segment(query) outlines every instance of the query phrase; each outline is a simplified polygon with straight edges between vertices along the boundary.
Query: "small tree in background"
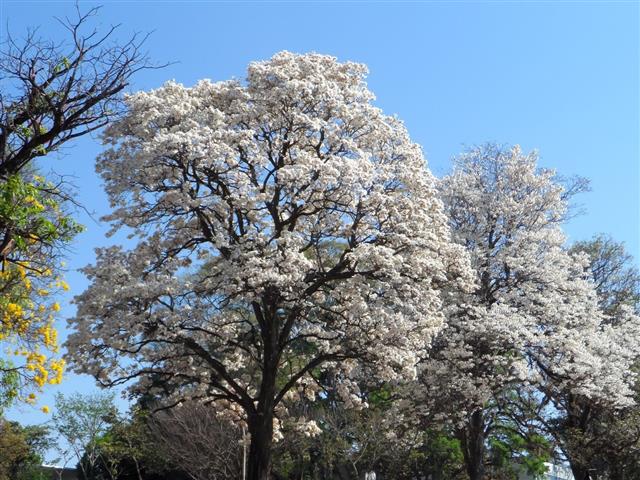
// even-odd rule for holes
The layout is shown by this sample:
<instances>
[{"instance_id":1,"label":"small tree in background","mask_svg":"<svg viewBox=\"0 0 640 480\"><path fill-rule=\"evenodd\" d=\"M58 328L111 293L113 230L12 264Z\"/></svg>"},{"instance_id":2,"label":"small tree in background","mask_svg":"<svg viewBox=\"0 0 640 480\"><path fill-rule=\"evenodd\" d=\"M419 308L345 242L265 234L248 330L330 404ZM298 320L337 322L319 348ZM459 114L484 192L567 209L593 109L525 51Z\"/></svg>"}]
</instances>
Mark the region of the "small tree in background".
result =
<instances>
[{"instance_id":1,"label":"small tree in background","mask_svg":"<svg viewBox=\"0 0 640 480\"><path fill-rule=\"evenodd\" d=\"M185 403L179 407L154 413L147 418L147 424L153 443L162 457L179 469L188 473L193 480L235 480L242 477L243 465L243 435L240 427L219 416L218 412L212 406L195 403Z\"/></svg>"},{"instance_id":2,"label":"small tree in background","mask_svg":"<svg viewBox=\"0 0 640 480\"><path fill-rule=\"evenodd\" d=\"M569 407L563 399L586 397L597 403L618 406L629 403L633 378L629 371L632 349L619 333L607 327L608 317L598 304L595 287L588 274L584 257L566 251L561 226L569 211L568 198L585 188L585 181L562 183L553 171L537 168L537 153L524 154L518 146L508 148L486 145L471 150L456 159L453 173L441 180L440 189L455 240L468 250L477 279L477 288L471 293L451 293L447 325L436 338L425 362L421 365L425 396L425 413L451 422L461 446L470 480L480 480L485 474L488 441L492 436L494 453L508 444L529 444L540 435L541 424L533 425L540 417L518 413L529 409L530 403L520 401L534 394L546 416L549 402L560 412Z\"/></svg>"},{"instance_id":3,"label":"small tree in background","mask_svg":"<svg viewBox=\"0 0 640 480\"><path fill-rule=\"evenodd\" d=\"M611 480L621 480L633 478L640 470L639 454L640 446L640 389L636 378L633 388L634 403L621 408L613 403L609 405L584 395L563 395L557 399L563 406L562 415L556 416L548 423L550 432L564 451L571 464L576 480L589 479L592 471ZM602 330L610 330L617 334L620 344L629 347L613 353L614 356L628 356L631 349L633 371L637 373L640 362L640 329L638 325L637 315L640 311L640 274L632 256L627 252L624 245L605 235L597 235L593 239L575 243L571 249L575 253L588 255L589 261L588 265L597 291L600 308L606 315Z\"/></svg>"},{"instance_id":4,"label":"small tree in background","mask_svg":"<svg viewBox=\"0 0 640 480\"><path fill-rule=\"evenodd\" d=\"M58 445L64 458L76 458L84 480L89 480L89 474L100 461L100 441L107 432L117 417L117 411L114 402L114 396L109 394L82 395L77 393L66 397L61 394L56 395L55 406L51 421L52 429L63 441Z\"/></svg>"},{"instance_id":5,"label":"small tree in background","mask_svg":"<svg viewBox=\"0 0 640 480\"><path fill-rule=\"evenodd\" d=\"M41 474L40 470L46 450L52 446L53 442L48 428L43 426L22 426L16 422L10 422L0 418L0 480L41 480Z\"/></svg>"}]
</instances>

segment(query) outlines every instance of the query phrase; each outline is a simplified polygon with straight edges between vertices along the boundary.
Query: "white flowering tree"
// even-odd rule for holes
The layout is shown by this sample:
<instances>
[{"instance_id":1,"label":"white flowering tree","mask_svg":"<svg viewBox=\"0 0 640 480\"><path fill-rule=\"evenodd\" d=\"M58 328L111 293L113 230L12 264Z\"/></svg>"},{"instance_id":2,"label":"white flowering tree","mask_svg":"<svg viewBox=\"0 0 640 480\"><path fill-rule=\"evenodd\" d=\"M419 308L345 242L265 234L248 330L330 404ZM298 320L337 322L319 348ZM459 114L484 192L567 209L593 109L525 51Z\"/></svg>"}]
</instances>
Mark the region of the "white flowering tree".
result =
<instances>
[{"instance_id":1,"label":"white flowering tree","mask_svg":"<svg viewBox=\"0 0 640 480\"><path fill-rule=\"evenodd\" d=\"M175 83L128 97L129 114L108 129L103 137L110 146L97 163L113 207L110 219L115 229L127 227L139 241L131 251L116 247L98 250L96 264L84 270L92 285L77 298L78 314L70 322L74 331L67 344L75 370L92 374L106 386L132 381L130 392L163 395L172 405L191 399L210 404L247 425L251 440L247 478L264 480L269 476L272 441L278 436L278 425L287 415L286 400L315 394L314 377L324 368L335 368L344 378L341 394L354 405L361 399L349 376L366 370L386 381L413 377L418 360L443 321L439 291L443 282L463 287L469 277L463 249L450 243L446 216L419 146L411 142L402 123L372 105L373 95L365 86L366 67L317 54L299 55L283 52L266 61L249 64L247 81L200 82L191 89ZM297 418L296 423L313 434L316 426Z\"/></svg>"},{"instance_id":2,"label":"white flowering tree","mask_svg":"<svg viewBox=\"0 0 640 480\"><path fill-rule=\"evenodd\" d=\"M489 436L531 434L531 425L522 425L519 431L500 431L513 428L503 421L518 409L521 397L543 398L541 408L552 398L561 398L559 392L586 395L609 402L625 402L629 393L625 359L616 355L619 349L615 336L603 326L603 315L598 306L594 286L589 278L584 257L569 254L564 247L565 238L559 226L568 214L567 198L586 187L583 180L563 184L552 171L537 168L537 153L524 154L517 146L509 149L486 144L457 158L453 173L441 181L440 188L454 237L469 252L478 287L471 293L451 294L447 326L434 341L434 348L423 365L422 375L426 401L424 406L429 415L438 414L452 421L463 451L468 474L471 480L483 479L486 443Z\"/></svg>"},{"instance_id":3,"label":"white flowering tree","mask_svg":"<svg viewBox=\"0 0 640 480\"><path fill-rule=\"evenodd\" d=\"M588 334L594 338L596 358L582 354L574 369L560 371L551 367L543 387L544 399L552 406L542 420L548 432L556 441L569 461L576 480L590 480L591 471L603 476L602 467L607 465L607 478L620 480L634 474L629 471L638 465L637 457L640 446L640 407L630 399L640 400L638 380L634 374L640 361L640 273L634 263L633 257L626 252L624 245L600 234L589 241L576 243L571 249L572 253L587 255L588 271L593 280L600 310ZM584 335L584 325L579 325L579 334ZM595 376L591 373L597 368L601 373Z\"/></svg>"}]
</instances>

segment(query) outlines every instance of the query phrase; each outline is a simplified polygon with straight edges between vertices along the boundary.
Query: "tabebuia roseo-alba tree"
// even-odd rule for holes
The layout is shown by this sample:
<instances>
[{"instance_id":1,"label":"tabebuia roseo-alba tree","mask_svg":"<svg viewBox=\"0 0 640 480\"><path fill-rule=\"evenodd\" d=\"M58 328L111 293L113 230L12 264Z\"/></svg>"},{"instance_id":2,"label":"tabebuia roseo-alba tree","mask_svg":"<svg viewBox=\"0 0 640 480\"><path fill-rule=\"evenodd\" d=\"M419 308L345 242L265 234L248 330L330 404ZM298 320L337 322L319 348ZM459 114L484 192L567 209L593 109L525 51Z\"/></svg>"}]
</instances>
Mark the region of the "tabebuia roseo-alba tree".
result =
<instances>
[{"instance_id":1,"label":"tabebuia roseo-alba tree","mask_svg":"<svg viewBox=\"0 0 640 480\"><path fill-rule=\"evenodd\" d=\"M525 153L518 147L504 147L488 144L470 150L456 159L454 171L440 182L440 189L454 239L468 251L477 281L475 290L448 296L446 328L439 333L425 362L421 365L424 388L424 409L428 415L450 420L462 448L469 479L478 480L484 477L488 438L513 433L511 426L515 420L523 441L536 444L541 437L543 416L529 415L531 408L548 414L548 403L562 411L561 398L580 396L602 403L620 404L627 401L629 394L629 350L619 342L620 336L606 327L606 319L598 304L595 286L590 279L585 258L567 252L561 225L571 211L569 198L586 187L585 180L562 181L554 171L537 167L537 152Z\"/></svg>"},{"instance_id":2,"label":"tabebuia roseo-alba tree","mask_svg":"<svg viewBox=\"0 0 640 480\"><path fill-rule=\"evenodd\" d=\"M469 281L464 251L450 242L447 221L420 147L411 141L403 124L371 104L374 97L365 84L366 67L318 54L297 55L283 51L269 60L250 64L246 81L200 82L190 89L175 83L128 97L129 114L107 129L103 139L110 146L97 163L114 210L108 217L115 229L128 228L139 241L131 250L114 247L98 250L96 264L84 269L92 284L77 300L78 315L69 322L74 330L67 343L76 370L91 373L106 386L131 381L130 392L160 395L170 405L193 399L213 405L246 424L250 435L248 479L263 480L269 477L272 445L280 423L287 418L287 402L299 395L314 396L319 388L313 378L329 367L342 377L340 393L356 405L361 399L352 375L366 371L388 381L413 377L416 365L442 321L440 287L443 282L464 285ZM296 424L312 433L318 427L298 418Z\"/></svg>"},{"instance_id":3,"label":"tabebuia roseo-alba tree","mask_svg":"<svg viewBox=\"0 0 640 480\"><path fill-rule=\"evenodd\" d=\"M428 357L421 365L421 380L424 387L423 407L428 418L434 417L451 423L455 436L460 443L468 476L472 480L484 478L488 439L501 433L503 409L501 404L530 374L523 350L535 329L535 322L525 305L528 292L545 286L548 276L542 269L551 257L543 250L563 243L557 229L566 211L563 186L555 181L555 172L538 170L536 153L525 154L520 148L487 144L470 150L455 158L453 172L441 180L439 186L454 239L468 251L477 281L473 291L450 295L447 302L448 322L435 339ZM542 246L541 253L531 255Z\"/></svg>"},{"instance_id":4,"label":"tabebuia roseo-alba tree","mask_svg":"<svg viewBox=\"0 0 640 480\"><path fill-rule=\"evenodd\" d=\"M587 480L604 476L612 480L631 478L640 466L638 455L640 448L640 397L637 373L640 360L640 272L624 245L605 235L597 235L590 240L578 242L571 247L571 253L588 257L588 271L594 282L600 313L597 317L603 353L597 360L603 378L610 378L612 394L593 395L590 387L579 390L565 387L583 381L578 374L558 385L561 375L551 369L545 396L552 408L542 412L549 414L545 422L550 436L554 438L568 460L576 480Z\"/></svg>"}]
</instances>

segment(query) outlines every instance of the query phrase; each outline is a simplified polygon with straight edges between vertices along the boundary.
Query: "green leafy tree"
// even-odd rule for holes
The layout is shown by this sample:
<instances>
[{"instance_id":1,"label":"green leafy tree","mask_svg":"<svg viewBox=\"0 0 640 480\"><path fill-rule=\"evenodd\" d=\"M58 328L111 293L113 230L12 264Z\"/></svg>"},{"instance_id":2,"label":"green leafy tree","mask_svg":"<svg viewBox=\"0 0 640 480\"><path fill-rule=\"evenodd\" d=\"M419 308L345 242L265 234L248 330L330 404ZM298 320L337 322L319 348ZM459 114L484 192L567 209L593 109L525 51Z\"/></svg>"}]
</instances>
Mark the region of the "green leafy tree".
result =
<instances>
[{"instance_id":1,"label":"green leafy tree","mask_svg":"<svg viewBox=\"0 0 640 480\"><path fill-rule=\"evenodd\" d=\"M43 426L22 426L16 422L10 422L3 419L0 422L0 480L44 480L40 467L46 450L51 447L52 443L48 428Z\"/></svg>"},{"instance_id":2,"label":"green leafy tree","mask_svg":"<svg viewBox=\"0 0 640 480\"><path fill-rule=\"evenodd\" d=\"M110 427L96 440L97 460L91 465L86 451L80 461L86 468L86 478L92 480L193 480L195 476L187 473L178 466L180 460L171 456L171 450L166 447L172 443L180 443L184 452L194 448L193 458L199 459L198 453L204 453L196 448L198 443L216 441L211 437L202 437L197 440L189 437L184 437L157 435L151 425L152 417L148 412L136 407L127 415L120 415L111 419ZM206 420L193 415L192 423L202 422L206 424ZM213 462L203 454L200 463ZM191 472L198 469L191 468Z\"/></svg>"},{"instance_id":3,"label":"green leafy tree","mask_svg":"<svg viewBox=\"0 0 640 480\"><path fill-rule=\"evenodd\" d=\"M553 448L551 442L541 434L530 432L522 432L510 425L501 425L496 428L493 435L488 441L488 465L487 470L492 478L509 480L516 479L525 472L529 477L542 479L547 470L545 463L552 459Z\"/></svg>"},{"instance_id":4,"label":"green leafy tree","mask_svg":"<svg viewBox=\"0 0 640 480\"><path fill-rule=\"evenodd\" d=\"M89 480L89 473L101 460L101 450L100 445L102 440L117 417L117 412L112 394L103 394L83 395L77 393L66 397L61 394L56 394L55 405L51 423L53 431L64 441L59 447L63 458L76 458L84 480Z\"/></svg>"}]
</instances>

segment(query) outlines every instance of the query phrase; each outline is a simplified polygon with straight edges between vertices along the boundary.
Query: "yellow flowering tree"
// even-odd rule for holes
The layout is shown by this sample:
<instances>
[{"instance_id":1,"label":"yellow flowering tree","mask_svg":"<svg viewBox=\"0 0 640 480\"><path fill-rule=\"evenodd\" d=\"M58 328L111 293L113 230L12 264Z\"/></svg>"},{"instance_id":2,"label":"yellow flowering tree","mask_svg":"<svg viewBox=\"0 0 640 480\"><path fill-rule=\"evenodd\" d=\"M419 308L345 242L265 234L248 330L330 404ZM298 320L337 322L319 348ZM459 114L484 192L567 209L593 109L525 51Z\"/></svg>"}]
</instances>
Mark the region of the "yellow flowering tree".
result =
<instances>
[{"instance_id":1,"label":"yellow flowering tree","mask_svg":"<svg viewBox=\"0 0 640 480\"><path fill-rule=\"evenodd\" d=\"M0 404L7 405L16 399L34 403L38 393L47 384L58 384L61 380L64 368L64 361L57 357L58 349L57 331L54 326L56 314L60 309L59 303L54 300L55 294L69 288L61 276L60 250L83 228L74 221L62 207L65 198L55 185L36 175L12 175L0 184L0 341L3 347L0 363Z\"/></svg>"}]
</instances>

